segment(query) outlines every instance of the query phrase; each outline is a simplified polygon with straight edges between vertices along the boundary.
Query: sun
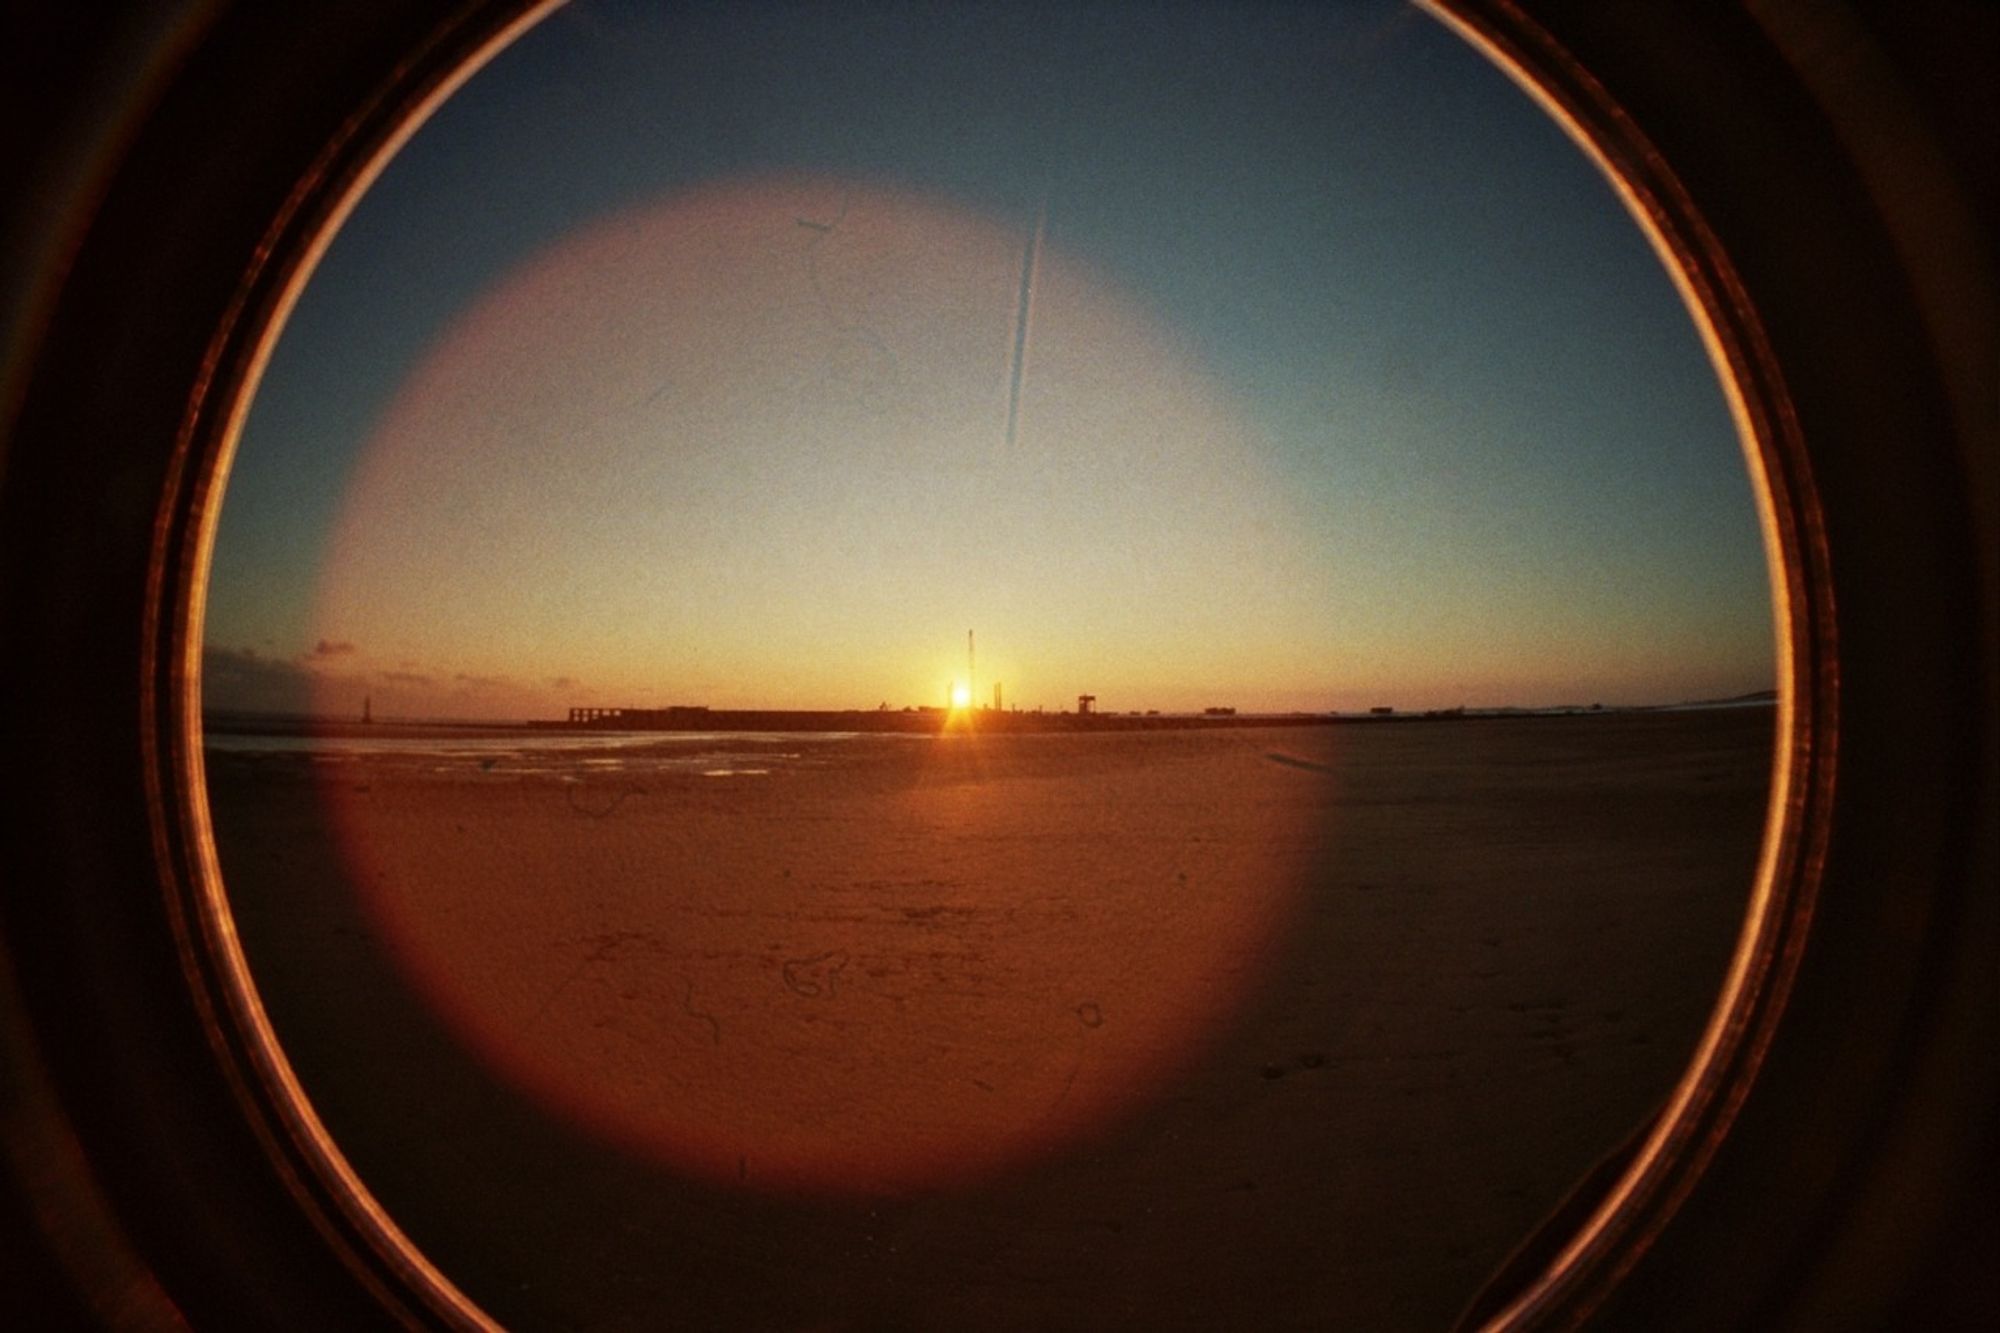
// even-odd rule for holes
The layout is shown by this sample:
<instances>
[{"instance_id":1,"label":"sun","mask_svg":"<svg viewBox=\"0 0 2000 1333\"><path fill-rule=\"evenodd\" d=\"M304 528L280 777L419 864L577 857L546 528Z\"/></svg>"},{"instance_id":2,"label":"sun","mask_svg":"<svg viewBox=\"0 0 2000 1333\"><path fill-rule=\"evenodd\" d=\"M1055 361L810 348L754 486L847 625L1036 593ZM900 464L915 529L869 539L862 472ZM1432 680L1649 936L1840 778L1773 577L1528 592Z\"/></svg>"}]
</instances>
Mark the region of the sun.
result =
<instances>
[{"instance_id":1,"label":"sun","mask_svg":"<svg viewBox=\"0 0 2000 1333\"><path fill-rule=\"evenodd\" d=\"M951 688L950 696L953 708L960 710L968 708L971 702L971 690L968 684L956 683Z\"/></svg>"}]
</instances>

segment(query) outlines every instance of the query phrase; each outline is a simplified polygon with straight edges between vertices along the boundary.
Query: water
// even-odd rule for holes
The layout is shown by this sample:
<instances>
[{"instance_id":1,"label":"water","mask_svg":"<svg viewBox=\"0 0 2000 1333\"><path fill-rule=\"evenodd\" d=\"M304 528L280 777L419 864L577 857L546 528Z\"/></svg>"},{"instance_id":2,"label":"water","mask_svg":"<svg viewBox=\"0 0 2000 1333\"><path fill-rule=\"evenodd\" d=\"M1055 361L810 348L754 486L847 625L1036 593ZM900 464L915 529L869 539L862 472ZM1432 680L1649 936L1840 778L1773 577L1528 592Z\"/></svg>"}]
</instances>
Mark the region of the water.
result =
<instances>
[{"instance_id":1,"label":"water","mask_svg":"<svg viewBox=\"0 0 2000 1333\"><path fill-rule=\"evenodd\" d=\"M211 733L204 740L210 756L293 757L320 764L368 763L444 775L481 776L539 775L574 782L610 775L674 772L716 777L765 776L778 769L814 764L824 756L826 747L852 741L858 733L627 733L599 736L524 733L512 735L412 737L392 736Z\"/></svg>"}]
</instances>

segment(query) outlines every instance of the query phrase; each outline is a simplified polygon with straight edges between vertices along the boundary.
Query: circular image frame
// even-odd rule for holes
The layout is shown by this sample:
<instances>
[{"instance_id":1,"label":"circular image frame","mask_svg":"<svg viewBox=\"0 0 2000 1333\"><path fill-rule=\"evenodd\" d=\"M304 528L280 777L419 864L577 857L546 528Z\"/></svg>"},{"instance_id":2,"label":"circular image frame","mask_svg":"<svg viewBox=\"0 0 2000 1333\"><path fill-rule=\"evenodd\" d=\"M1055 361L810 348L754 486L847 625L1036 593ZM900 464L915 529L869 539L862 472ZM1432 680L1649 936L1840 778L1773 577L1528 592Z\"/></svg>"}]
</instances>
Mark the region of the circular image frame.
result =
<instances>
[{"instance_id":1,"label":"circular image frame","mask_svg":"<svg viewBox=\"0 0 2000 1333\"><path fill-rule=\"evenodd\" d=\"M1909 1310L1966 1207L1957 1174L1992 1157L1995 920L1994 873L1994 461L1992 265L1978 200L1865 12L1781 4L1693 21L1580 3L1463 2L1436 11L1511 71L1606 168L1673 269L1728 380L1779 565L1781 736L1765 855L1741 949L1702 1048L1660 1121L1577 1192L1467 1310L1466 1323L1504 1326L1796 1324ZM400 1236L313 1117L248 986L206 837L195 668L206 531L242 412L282 316L343 212L423 115L545 7L474 3L445 16L405 0L377 0L310 23L237 5L191 5L170 19L108 21L80 60L108 101L56 110L48 208L29 221L35 269L10 288L0 566L10 760L45 777L8 811L1 850L7 1165L38 1291L96 1323L215 1323L267 1314L336 1328L367 1320L480 1327L485 1317Z\"/></svg>"}]
</instances>

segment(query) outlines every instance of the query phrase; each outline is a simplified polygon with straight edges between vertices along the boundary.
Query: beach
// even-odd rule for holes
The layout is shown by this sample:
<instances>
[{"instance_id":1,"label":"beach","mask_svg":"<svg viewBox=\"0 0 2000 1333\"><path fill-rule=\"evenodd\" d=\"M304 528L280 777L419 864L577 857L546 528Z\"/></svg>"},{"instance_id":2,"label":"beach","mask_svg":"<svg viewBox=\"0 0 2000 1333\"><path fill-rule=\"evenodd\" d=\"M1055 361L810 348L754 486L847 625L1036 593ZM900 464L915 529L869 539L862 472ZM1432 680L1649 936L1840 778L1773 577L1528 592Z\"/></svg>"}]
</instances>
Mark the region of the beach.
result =
<instances>
[{"instance_id":1,"label":"beach","mask_svg":"<svg viewBox=\"0 0 2000 1333\"><path fill-rule=\"evenodd\" d=\"M207 759L217 851L255 981L304 1088L366 1183L424 1250L494 1316L520 1328L1441 1327L1580 1175L1648 1120L1677 1080L1714 1002L1748 902L1765 811L1774 714L1755 708L1107 734L546 739L217 748Z\"/></svg>"}]
</instances>

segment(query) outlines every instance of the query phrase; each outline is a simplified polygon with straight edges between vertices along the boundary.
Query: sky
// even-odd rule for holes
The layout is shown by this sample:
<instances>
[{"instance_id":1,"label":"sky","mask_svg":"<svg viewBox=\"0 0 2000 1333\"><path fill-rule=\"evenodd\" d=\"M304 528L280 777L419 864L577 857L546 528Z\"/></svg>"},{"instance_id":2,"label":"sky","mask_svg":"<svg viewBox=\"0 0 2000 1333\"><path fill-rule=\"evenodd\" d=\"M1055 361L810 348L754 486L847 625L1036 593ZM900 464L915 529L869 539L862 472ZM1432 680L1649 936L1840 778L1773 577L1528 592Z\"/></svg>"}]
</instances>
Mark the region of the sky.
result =
<instances>
[{"instance_id":1,"label":"sky","mask_svg":"<svg viewBox=\"0 0 2000 1333\"><path fill-rule=\"evenodd\" d=\"M1433 19L1400 4L1173 6L658 5L578 1L533 28L450 98L389 165L334 239L275 347L226 483L203 629L206 707L456 718L559 717L569 706L862 707L941 704L978 632L977 692L1017 705L1261 711L1674 702L1773 686L1769 577L1747 471L1714 371L1664 269L1593 164L1500 72Z\"/></svg>"}]
</instances>

